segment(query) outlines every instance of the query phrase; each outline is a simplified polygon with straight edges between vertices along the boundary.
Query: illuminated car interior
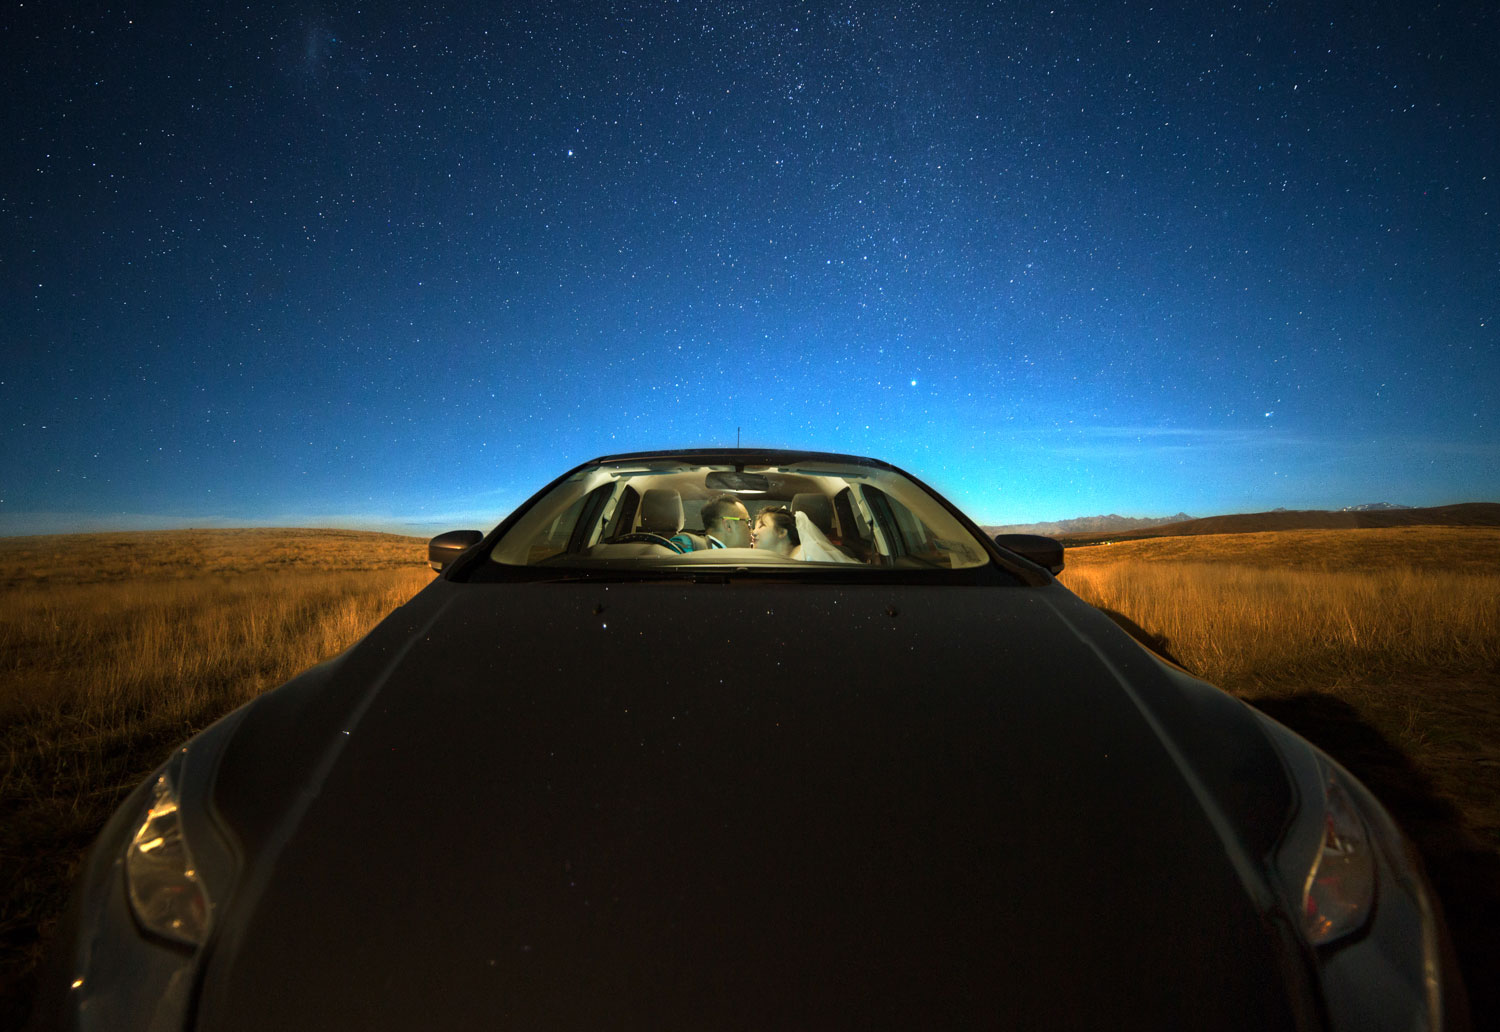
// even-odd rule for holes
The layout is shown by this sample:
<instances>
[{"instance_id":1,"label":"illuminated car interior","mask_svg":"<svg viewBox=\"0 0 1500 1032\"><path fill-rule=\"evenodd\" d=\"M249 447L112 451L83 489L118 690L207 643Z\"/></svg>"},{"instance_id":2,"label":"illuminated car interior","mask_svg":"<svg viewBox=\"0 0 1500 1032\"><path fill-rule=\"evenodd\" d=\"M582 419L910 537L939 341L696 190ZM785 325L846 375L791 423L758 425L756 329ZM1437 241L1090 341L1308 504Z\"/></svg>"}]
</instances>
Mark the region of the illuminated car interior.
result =
<instances>
[{"instance_id":1,"label":"illuminated car interior","mask_svg":"<svg viewBox=\"0 0 1500 1032\"><path fill-rule=\"evenodd\" d=\"M879 467L836 463L809 465L701 465L679 460L661 459L598 464L582 469L555 486L502 535L489 554L495 562L517 566L675 565L832 565L875 568L958 569L987 564L986 550L941 501L900 473ZM727 497L742 503L753 527L766 509L785 509L795 521L797 553L791 557L746 544L708 543L702 512L707 502Z\"/></svg>"}]
</instances>

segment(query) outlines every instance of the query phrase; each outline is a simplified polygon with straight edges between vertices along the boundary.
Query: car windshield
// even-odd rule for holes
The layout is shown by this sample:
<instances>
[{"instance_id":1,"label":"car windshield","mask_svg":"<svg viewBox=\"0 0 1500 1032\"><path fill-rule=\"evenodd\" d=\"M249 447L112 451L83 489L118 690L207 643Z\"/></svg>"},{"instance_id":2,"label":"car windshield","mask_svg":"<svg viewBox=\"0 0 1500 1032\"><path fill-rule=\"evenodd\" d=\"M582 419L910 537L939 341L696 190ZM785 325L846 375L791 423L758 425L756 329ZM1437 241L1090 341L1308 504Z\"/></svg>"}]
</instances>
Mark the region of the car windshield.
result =
<instances>
[{"instance_id":1,"label":"car windshield","mask_svg":"<svg viewBox=\"0 0 1500 1032\"><path fill-rule=\"evenodd\" d=\"M986 565L988 552L939 499L907 477L887 467L846 462L700 464L689 459L606 460L580 468L547 491L516 518L491 549L490 559L509 566L574 567L797 566L897 569L960 569Z\"/></svg>"}]
</instances>

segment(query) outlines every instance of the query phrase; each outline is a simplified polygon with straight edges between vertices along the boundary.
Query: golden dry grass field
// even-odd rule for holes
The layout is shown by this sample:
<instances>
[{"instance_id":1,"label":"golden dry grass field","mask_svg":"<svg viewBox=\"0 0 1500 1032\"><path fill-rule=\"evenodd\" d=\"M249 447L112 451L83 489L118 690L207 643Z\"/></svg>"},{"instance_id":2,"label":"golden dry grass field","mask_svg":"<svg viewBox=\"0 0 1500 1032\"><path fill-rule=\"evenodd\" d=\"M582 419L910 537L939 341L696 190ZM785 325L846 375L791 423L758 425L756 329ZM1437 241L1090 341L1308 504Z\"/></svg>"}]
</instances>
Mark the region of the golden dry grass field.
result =
<instances>
[{"instance_id":1,"label":"golden dry grass field","mask_svg":"<svg viewBox=\"0 0 1500 1032\"><path fill-rule=\"evenodd\" d=\"M430 580L423 540L359 532L266 530L130 533L0 540L0 1028L18 1024L30 995L32 972L83 852L117 802L177 744L243 702L347 646ZM1470 981L1496 958L1500 909L1500 529L1405 527L1373 530L1286 531L1141 540L1069 549L1062 582L1175 661L1259 706L1329 751L1373 787L1417 841L1444 900ZM1482 988L1475 1003L1500 1004Z\"/></svg>"}]
</instances>

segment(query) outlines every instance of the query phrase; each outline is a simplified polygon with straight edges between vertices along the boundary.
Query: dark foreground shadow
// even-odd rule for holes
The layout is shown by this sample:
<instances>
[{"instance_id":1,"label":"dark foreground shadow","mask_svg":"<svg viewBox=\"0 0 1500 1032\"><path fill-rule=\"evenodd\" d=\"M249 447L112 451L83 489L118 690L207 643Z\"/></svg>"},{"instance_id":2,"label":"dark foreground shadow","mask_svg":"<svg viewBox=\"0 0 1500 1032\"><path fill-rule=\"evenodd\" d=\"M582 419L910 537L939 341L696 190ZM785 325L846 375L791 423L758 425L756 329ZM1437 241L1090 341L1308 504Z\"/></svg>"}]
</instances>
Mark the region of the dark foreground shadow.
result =
<instances>
[{"instance_id":1,"label":"dark foreground shadow","mask_svg":"<svg viewBox=\"0 0 1500 1032\"><path fill-rule=\"evenodd\" d=\"M1362 720L1358 711L1340 698L1311 691L1293 696L1245 700L1319 747L1363 782L1380 800L1415 844L1441 903L1467 987L1475 1029L1500 1029L1500 862L1500 855L1487 848L1468 830L1458 809L1436 795L1429 781L1405 754Z\"/></svg>"},{"instance_id":2,"label":"dark foreground shadow","mask_svg":"<svg viewBox=\"0 0 1500 1032\"><path fill-rule=\"evenodd\" d=\"M1103 607L1096 607L1122 629L1138 642L1158 655L1179 666L1183 665L1168 649L1168 639L1162 635L1153 634L1119 612Z\"/></svg>"}]
</instances>

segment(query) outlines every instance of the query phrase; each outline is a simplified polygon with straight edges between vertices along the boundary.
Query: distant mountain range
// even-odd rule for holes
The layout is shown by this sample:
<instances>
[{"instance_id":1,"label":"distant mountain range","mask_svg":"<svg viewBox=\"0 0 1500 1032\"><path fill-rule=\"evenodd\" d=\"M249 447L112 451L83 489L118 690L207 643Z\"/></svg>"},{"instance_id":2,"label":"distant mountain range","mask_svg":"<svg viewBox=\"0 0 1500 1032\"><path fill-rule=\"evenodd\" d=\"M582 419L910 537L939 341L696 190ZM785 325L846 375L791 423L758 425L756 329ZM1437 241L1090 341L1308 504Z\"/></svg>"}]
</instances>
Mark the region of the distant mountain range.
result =
<instances>
[{"instance_id":1,"label":"distant mountain range","mask_svg":"<svg viewBox=\"0 0 1500 1032\"><path fill-rule=\"evenodd\" d=\"M1184 516L1134 520L1117 516L1104 516L1035 524L983 528L990 533L1032 533L1061 538L1073 546L1095 540L1117 540L1146 537L1255 532L1298 529L1366 528L1427 525L1500 527L1500 503L1477 502L1421 508L1383 503L1372 503L1335 510L1290 510L1283 508L1265 512L1195 518Z\"/></svg>"},{"instance_id":2,"label":"distant mountain range","mask_svg":"<svg viewBox=\"0 0 1500 1032\"><path fill-rule=\"evenodd\" d=\"M1376 502L1344 507L1335 511L1346 512L1367 512L1411 509L1411 506L1381 502ZM1299 510L1291 510L1283 507L1279 507L1271 512L1290 512Z\"/></svg>"},{"instance_id":3,"label":"distant mountain range","mask_svg":"<svg viewBox=\"0 0 1500 1032\"><path fill-rule=\"evenodd\" d=\"M1163 517L1129 518L1114 514L1075 518L1058 521L1018 525L1008 525L982 528L992 535L1003 533L1024 533L1051 536L1080 533L1097 534L1136 529L1189 521L1194 518L1185 513L1179 513L1173 516Z\"/></svg>"}]
</instances>

